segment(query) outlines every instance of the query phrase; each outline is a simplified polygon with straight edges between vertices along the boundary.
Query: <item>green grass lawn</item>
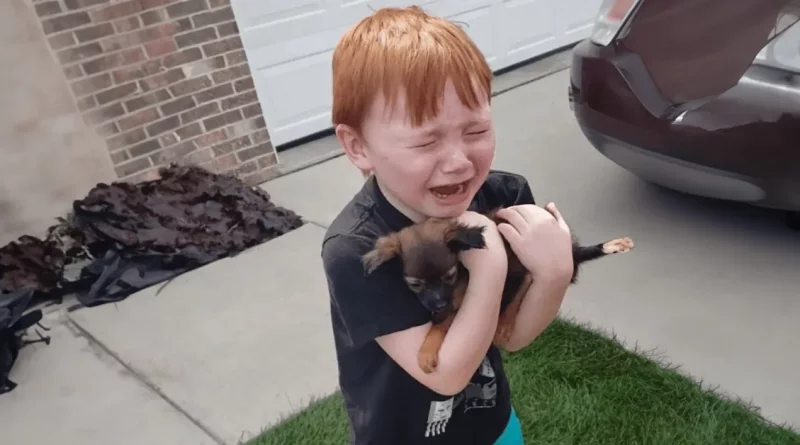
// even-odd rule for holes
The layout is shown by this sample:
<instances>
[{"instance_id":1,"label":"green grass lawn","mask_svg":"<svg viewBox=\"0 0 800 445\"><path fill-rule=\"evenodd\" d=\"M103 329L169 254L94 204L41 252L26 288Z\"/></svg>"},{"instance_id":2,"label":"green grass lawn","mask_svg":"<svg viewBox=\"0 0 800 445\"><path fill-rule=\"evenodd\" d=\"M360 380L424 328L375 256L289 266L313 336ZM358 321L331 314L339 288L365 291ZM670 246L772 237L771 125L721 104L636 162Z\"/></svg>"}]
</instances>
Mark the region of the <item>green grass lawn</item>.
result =
<instances>
[{"instance_id":1,"label":"green grass lawn","mask_svg":"<svg viewBox=\"0 0 800 445\"><path fill-rule=\"evenodd\" d=\"M513 402L520 418L527 444L636 445L676 444L721 445L800 444L800 435L766 422L750 406L725 399L683 375L651 354L629 352L614 340L572 323L558 320L526 350L505 357L513 395ZM347 443L348 425L339 393L319 401L253 440L249 445L342 445Z\"/></svg>"}]
</instances>

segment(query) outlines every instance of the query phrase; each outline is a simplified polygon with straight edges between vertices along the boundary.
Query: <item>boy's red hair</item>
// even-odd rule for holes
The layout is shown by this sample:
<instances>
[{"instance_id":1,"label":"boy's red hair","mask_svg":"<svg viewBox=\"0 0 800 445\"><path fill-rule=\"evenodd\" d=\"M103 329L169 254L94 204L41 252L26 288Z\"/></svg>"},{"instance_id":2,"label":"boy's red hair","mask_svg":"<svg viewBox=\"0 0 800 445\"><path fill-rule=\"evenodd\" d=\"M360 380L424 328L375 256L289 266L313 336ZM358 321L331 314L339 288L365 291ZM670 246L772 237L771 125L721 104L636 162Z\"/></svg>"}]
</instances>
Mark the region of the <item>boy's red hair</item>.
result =
<instances>
[{"instance_id":1,"label":"boy's red hair","mask_svg":"<svg viewBox=\"0 0 800 445\"><path fill-rule=\"evenodd\" d=\"M408 116L413 126L417 126L437 115L446 82L451 79L463 104L473 110L484 100L490 101L492 72L480 50L459 26L442 18L430 15L417 6L406 8L383 8L362 20L345 33L334 50L332 67L333 77L333 99L332 120L334 125L345 124L360 132L363 120L377 96L381 93L392 107L401 89L405 91Z\"/></svg>"}]
</instances>

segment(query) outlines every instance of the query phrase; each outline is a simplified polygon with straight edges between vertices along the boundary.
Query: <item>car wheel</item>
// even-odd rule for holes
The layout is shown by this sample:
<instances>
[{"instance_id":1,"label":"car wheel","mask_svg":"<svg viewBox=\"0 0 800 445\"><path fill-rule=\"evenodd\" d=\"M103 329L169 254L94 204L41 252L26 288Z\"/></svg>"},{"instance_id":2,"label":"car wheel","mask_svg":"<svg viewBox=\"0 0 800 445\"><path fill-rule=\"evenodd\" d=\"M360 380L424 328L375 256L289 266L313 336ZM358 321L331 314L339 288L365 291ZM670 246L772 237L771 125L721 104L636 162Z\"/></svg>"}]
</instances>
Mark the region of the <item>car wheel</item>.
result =
<instances>
[{"instance_id":1,"label":"car wheel","mask_svg":"<svg viewBox=\"0 0 800 445\"><path fill-rule=\"evenodd\" d=\"M789 228L796 231L800 231L800 212L788 212L786 218L787 224Z\"/></svg>"}]
</instances>

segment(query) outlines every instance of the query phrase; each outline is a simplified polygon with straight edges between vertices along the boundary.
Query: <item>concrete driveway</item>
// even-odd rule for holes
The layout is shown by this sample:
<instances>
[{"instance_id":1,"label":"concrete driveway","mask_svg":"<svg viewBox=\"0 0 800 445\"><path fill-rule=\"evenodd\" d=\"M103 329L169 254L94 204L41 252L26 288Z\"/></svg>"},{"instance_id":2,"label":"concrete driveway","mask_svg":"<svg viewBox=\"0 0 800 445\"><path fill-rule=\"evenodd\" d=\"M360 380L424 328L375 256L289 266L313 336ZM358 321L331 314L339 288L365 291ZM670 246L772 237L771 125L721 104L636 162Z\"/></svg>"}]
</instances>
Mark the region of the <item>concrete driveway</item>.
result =
<instances>
[{"instance_id":1,"label":"concrete driveway","mask_svg":"<svg viewBox=\"0 0 800 445\"><path fill-rule=\"evenodd\" d=\"M800 233L792 233L782 225L782 214L682 195L647 184L607 160L590 146L579 130L568 107L566 92L569 71L562 71L494 98L498 151L494 167L526 175L540 204L554 201L581 240L591 242L631 235L637 246L631 254L610 258L585 266L580 283L571 289L562 314L611 330L632 345L659 351L687 372L761 407L767 418L800 426L800 391L796 371L800 365L800 272ZM277 202L295 209L313 221L326 226L361 184L361 178L344 156L328 162L270 182L264 186Z\"/></svg>"}]
</instances>

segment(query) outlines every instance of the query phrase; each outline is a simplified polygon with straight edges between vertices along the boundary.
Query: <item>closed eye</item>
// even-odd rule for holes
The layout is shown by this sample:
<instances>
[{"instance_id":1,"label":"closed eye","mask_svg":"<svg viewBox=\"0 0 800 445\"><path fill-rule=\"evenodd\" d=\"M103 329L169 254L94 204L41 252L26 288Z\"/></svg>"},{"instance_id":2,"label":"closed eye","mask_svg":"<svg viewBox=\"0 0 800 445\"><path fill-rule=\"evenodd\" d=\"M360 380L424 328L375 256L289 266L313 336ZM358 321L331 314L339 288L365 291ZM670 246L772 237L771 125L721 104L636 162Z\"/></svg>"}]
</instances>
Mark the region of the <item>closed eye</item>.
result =
<instances>
[{"instance_id":1,"label":"closed eye","mask_svg":"<svg viewBox=\"0 0 800 445\"><path fill-rule=\"evenodd\" d=\"M408 286L413 292L417 293L422 291L425 285L425 281L421 279L406 276L405 280Z\"/></svg>"}]
</instances>

